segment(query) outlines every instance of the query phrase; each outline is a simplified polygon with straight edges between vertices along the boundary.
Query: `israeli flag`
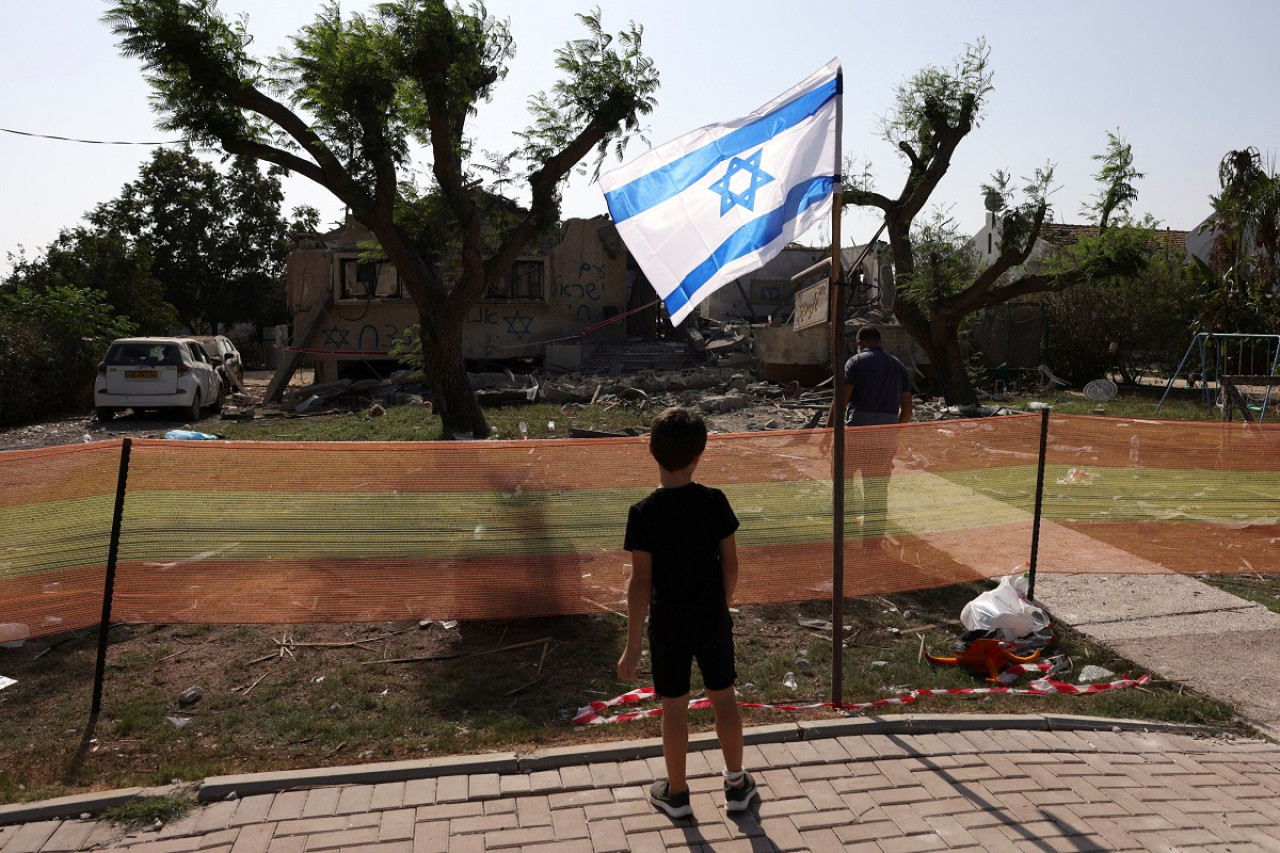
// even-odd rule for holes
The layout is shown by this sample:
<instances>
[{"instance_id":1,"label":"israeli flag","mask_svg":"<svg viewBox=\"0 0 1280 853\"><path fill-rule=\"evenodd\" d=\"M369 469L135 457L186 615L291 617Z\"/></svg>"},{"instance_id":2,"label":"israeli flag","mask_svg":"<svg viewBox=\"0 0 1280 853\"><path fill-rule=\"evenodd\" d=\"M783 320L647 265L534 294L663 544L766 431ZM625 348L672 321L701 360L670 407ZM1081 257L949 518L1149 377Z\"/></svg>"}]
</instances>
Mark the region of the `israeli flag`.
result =
<instances>
[{"instance_id":1,"label":"israeli flag","mask_svg":"<svg viewBox=\"0 0 1280 853\"><path fill-rule=\"evenodd\" d=\"M679 324L707 296L729 282L764 265L800 234L830 215L837 164L837 118L842 76L839 61L834 59L816 73L746 117L721 124L708 125L651 150L631 162L599 176L610 214L626 245L665 304L673 324Z\"/></svg>"}]
</instances>

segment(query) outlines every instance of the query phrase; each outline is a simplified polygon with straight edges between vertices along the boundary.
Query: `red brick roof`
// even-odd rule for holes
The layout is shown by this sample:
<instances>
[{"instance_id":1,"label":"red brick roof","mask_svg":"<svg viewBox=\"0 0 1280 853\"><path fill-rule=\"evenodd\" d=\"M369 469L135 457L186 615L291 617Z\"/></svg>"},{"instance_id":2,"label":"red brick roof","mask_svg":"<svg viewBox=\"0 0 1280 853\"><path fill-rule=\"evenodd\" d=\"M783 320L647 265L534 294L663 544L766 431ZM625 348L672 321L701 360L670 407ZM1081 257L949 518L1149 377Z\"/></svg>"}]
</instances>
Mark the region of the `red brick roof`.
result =
<instances>
[{"instance_id":1,"label":"red brick roof","mask_svg":"<svg viewBox=\"0 0 1280 853\"><path fill-rule=\"evenodd\" d=\"M1057 246L1065 246L1077 244L1081 237L1087 235L1095 235L1099 232L1096 226L1073 225L1058 223L1046 223L1041 230L1040 239ZM1154 230L1151 244L1185 254L1188 231L1177 231L1168 228Z\"/></svg>"}]
</instances>

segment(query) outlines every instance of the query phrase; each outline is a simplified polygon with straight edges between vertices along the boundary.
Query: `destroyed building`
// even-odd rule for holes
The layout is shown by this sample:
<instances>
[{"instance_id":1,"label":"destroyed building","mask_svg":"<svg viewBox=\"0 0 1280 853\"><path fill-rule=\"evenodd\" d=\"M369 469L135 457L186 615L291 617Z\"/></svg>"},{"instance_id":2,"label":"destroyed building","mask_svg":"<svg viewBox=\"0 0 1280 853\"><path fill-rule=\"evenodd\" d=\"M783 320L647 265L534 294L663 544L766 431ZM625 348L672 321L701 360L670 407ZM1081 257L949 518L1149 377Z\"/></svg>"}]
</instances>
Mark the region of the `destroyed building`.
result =
<instances>
[{"instance_id":1,"label":"destroyed building","mask_svg":"<svg viewBox=\"0 0 1280 853\"><path fill-rule=\"evenodd\" d=\"M630 334L644 335L656 320L656 311L627 313L654 298L606 216L568 220L533 245L516 261L507 279L490 287L469 313L463 335L463 353L468 359L502 361L530 358L551 363L568 360L570 369L577 352L573 344L589 329L595 340L622 341ZM317 382L388 372L396 361L388 354L397 335L418 321L417 307L390 261L369 261L366 251L372 234L353 221L335 231L303 240L287 259L286 300L293 327L287 345L283 345L278 373L290 373L304 360L315 368Z\"/></svg>"},{"instance_id":2,"label":"destroyed building","mask_svg":"<svg viewBox=\"0 0 1280 853\"><path fill-rule=\"evenodd\" d=\"M505 281L490 288L470 310L463 333L463 356L477 364L527 363L551 373L589 370L603 358L615 367L632 350L643 353L642 342L666 336L669 346L704 348L699 329L713 340L719 330L733 324L732 344L749 358L761 379L814 385L830 375L830 323L796 331L792 322L797 293L812 282L791 279L829 254L829 249L791 245L759 270L722 288L701 305L695 319L674 330L668 324L659 301L606 215L587 219L569 219L527 248ZM371 235L363 226L351 221L334 231L302 240L287 259L286 294L292 331L278 342L276 374L267 398L275 400L299 365L312 365L316 384L388 375L398 364L389 352L396 337L419 320L416 306L391 262L370 259ZM843 267L852 269L851 316L879 322L888 317L892 296L892 271L880 245L843 249ZM886 347L912 365L922 356L909 337L885 328ZM665 367L650 354L642 367Z\"/></svg>"}]
</instances>

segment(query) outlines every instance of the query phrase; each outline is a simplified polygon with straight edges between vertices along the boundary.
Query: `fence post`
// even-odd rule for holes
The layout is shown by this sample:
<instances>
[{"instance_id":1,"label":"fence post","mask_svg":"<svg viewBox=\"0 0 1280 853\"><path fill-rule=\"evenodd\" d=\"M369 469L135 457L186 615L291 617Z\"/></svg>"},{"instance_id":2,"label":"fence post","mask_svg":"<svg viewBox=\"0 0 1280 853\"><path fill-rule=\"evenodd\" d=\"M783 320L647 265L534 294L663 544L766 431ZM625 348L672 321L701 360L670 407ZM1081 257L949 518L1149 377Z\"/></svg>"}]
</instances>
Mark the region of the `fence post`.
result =
<instances>
[{"instance_id":1,"label":"fence post","mask_svg":"<svg viewBox=\"0 0 1280 853\"><path fill-rule=\"evenodd\" d=\"M1044 480L1047 452L1047 440L1050 410L1046 408L1042 412L1042 417L1036 487L1032 537L1029 564L1029 582L1027 595L1028 599L1034 600L1038 551L1038 544L1042 514Z\"/></svg>"},{"instance_id":2,"label":"fence post","mask_svg":"<svg viewBox=\"0 0 1280 853\"><path fill-rule=\"evenodd\" d=\"M115 503L104 585L102 612L99 633L98 651L89 723L82 742L87 743L92 737L101 704L114 584L131 449L131 439L125 436L122 446Z\"/></svg>"}]
</instances>

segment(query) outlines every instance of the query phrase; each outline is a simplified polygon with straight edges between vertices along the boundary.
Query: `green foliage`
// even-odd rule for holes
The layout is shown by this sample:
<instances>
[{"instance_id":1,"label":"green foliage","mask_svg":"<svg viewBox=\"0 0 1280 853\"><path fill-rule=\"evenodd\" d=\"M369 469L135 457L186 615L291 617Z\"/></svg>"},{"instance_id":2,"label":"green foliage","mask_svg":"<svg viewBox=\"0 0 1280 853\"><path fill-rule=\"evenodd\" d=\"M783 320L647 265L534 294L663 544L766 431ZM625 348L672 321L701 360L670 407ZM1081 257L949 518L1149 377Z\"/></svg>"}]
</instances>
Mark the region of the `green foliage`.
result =
<instances>
[{"instance_id":1,"label":"green foliage","mask_svg":"<svg viewBox=\"0 0 1280 853\"><path fill-rule=\"evenodd\" d=\"M915 263L914 268L909 274L899 278L897 284L898 298L907 300L925 310L949 300L971 283L979 270L979 259L968 237L959 232L956 221L937 210L926 221L915 226L912 238Z\"/></svg>"},{"instance_id":2,"label":"green foliage","mask_svg":"<svg viewBox=\"0 0 1280 853\"><path fill-rule=\"evenodd\" d=\"M19 258L7 283L14 287L25 287L36 293L47 292L59 287L99 291L116 312L131 323L139 334L171 335L178 327L177 312L167 300L163 287L151 273L151 257L146 248L123 238L111 229L78 227L65 230L34 260Z\"/></svg>"},{"instance_id":3,"label":"green foliage","mask_svg":"<svg viewBox=\"0 0 1280 853\"><path fill-rule=\"evenodd\" d=\"M642 117L651 113L656 104L653 94L659 86L659 74L652 60L641 51L643 28L633 23L617 37L620 49L613 49L613 37L603 30L598 6L590 13L577 16L587 29L588 37L569 42L557 51L556 67L566 75L554 84L549 94L541 93L530 100L530 108L535 124L521 135L526 143L522 156L533 162L545 161L570 143L577 127L593 123L610 127L621 125L624 133L610 133L597 143L593 177L598 177L600 167L612 144L615 156L621 161L630 132L639 132Z\"/></svg>"},{"instance_id":4,"label":"green foliage","mask_svg":"<svg viewBox=\"0 0 1280 853\"><path fill-rule=\"evenodd\" d=\"M1229 151L1219 166L1220 195L1211 197L1214 212L1210 222L1214 235L1210 263L1196 266L1206 296L1199 321L1204 331L1236 333L1280 333L1280 177L1273 164L1266 165L1255 148Z\"/></svg>"},{"instance_id":5,"label":"green foliage","mask_svg":"<svg viewBox=\"0 0 1280 853\"><path fill-rule=\"evenodd\" d=\"M965 45L964 53L956 59L951 67L928 66L897 87L894 106L880 121L882 135L902 153L904 143L917 151L921 159L927 160L936 152L940 128L956 128L968 115L975 126L981 120L987 97L992 90L993 72L989 65L990 49L981 37L974 43Z\"/></svg>"},{"instance_id":6,"label":"green foliage","mask_svg":"<svg viewBox=\"0 0 1280 853\"><path fill-rule=\"evenodd\" d=\"M1038 167L1030 178L1023 177L1024 184L1020 195L1013 190L1011 174L1004 170L998 170L993 174L991 182L982 184L979 189L990 203L997 202L1000 210L999 255L1019 255L1029 251L1050 211L1049 198L1054 190L1054 166L1047 163L1042 167Z\"/></svg>"},{"instance_id":7,"label":"green foliage","mask_svg":"<svg viewBox=\"0 0 1280 853\"><path fill-rule=\"evenodd\" d=\"M216 0L126 0L111 7L103 19L119 37L120 52L142 61L145 79L154 88L156 104L166 107L159 111L158 126L164 130L182 132L195 144L212 147L231 139L246 141L254 140L263 128L230 99L220 96L225 90L240 88L241 82L261 79L264 67L246 51L251 39L242 21L227 23L217 10Z\"/></svg>"},{"instance_id":8,"label":"green foliage","mask_svg":"<svg viewBox=\"0 0 1280 853\"><path fill-rule=\"evenodd\" d=\"M175 795L163 797L141 797L127 801L104 811L102 816L104 820L130 828L147 828L159 823L163 824L171 822L181 817L196 806L195 798L189 795Z\"/></svg>"},{"instance_id":9,"label":"green foliage","mask_svg":"<svg viewBox=\"0 0 1280 853\"><path fill-rule=\"evenodd\" d=\"M182 325L195 332L213 332L218 326L244 321L270 326L284 318L283 279L285 259L292 244L288 236L295 227L281 213L283 193L278 171L263 175L253 161L236 157L224 173L196 156L189 147L176 150L157 149L135 182L126 185L118 198L98 206L88 217L100 234L109 235L151 258L150 273L162 285L165 300L176 309ZM304 227L315 215L302 212Z\"/></svg>"},{"instance_id":10,"label":"green foliage","mask_svg":"<svg viewBox=\"0 0 1280 853\"><path fill-rule=\"evenodd\" d=\"M1125 223L1128 219L1128 212L1139 194L1133 183L1145 176L1134 168L1131 146L1119 134L1118 129L1116 133L1107 132L1108 142L1106 153L1094 155L1092 159L1101 163L1100 171L1093 176L1100 186L1092 201L1082 206L1081 213L1105 230L1111 223L1112 216L1117 216Z\"/></svg>"},{"instance_id":11,"label":"green foliage","mask_svg":"<svg viewBox=\"0 0 1280 853\"><path fill-rule=\"evenodd\" d=\"M13 425L87 407L96 365L111 339L132 333L132 324L116 315L101 292L59 285L39 291L22 284L0 289L0 425Z\"/></svg>"},{"instance_id":12,"label":"green foliage","mask_svg":"<svg viewBox=\"0 0 1280 853\"><path fill-rule=\"evenodd\" d=\"M1144 253L1141 269L1124 276L1105 276L1050 295L1047 299L1051 330L1047 357L1055 372L1081 385L1117 366L1117 358L1108 352L1114 341L1129 370L1157 368L1170 372L1176 368L1191 336L1198 303L1199 283L1191 268L1183 264L1178 247L1165 247L1159 243L1159 232L1143 229L1114 228L1107 232L1107 241L1118 245L1116 254ZM1105 250L1095 248L1084 253L1105 254Z\"/></svg>"},{"instance_id":13,"label":"green foliage","mask_svg":"<svg viewBox=\"0 0 1280 853\"><path fill-rule=\"evenodd\" d=\"M621 147L652 108L659 75L641 49L642 29L634 24L616 37L604 33L599 11L579 16L588 34L558 50L556 63L564 78L529 101L533 122L514 151L487 155L493 166L476 165L465 124L502 78L515 48L506 22L493 19L482 4L451 5L441 0L392 0L374 5L372 13L344 19L336 2L329 3L293 41L293 50L264 64L248 55L249 38L244 26L225 22L211 0L114 0L106 17L124 53L141 59L163 126L183 132L194 142L271 163L307 177L331 191L372 234L404 280L419 309L428 373L452 432L487 433L484 416L467 383L458 343L467 312L491 281L504 279L521 252L560 217L560 184L585 156ZM404 196L417 142L428 152L430 175L446 213L417 208L417 198ZM525 180L528 199L523 210L511 205L499 230L488 230L489 199L509 188L517 175ZM464 248L456 277L442 274L443 246ZM451 232L448 241L424 241L444 228Z\"/></svg>"},{"instance_id":14,"label":"green foliage","mask_svg":"<svg viewBox=\"0 0 1280 853\"><path fill-rule=\"evenodd\" d=\"M398 360L408 368L415 371L422 371L424 363L419 325L415 323L406 326L396 334L388 351L388 355Z\"/></svg>"}]
</instances>

